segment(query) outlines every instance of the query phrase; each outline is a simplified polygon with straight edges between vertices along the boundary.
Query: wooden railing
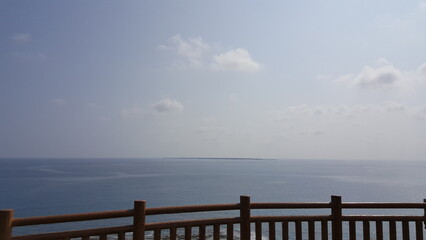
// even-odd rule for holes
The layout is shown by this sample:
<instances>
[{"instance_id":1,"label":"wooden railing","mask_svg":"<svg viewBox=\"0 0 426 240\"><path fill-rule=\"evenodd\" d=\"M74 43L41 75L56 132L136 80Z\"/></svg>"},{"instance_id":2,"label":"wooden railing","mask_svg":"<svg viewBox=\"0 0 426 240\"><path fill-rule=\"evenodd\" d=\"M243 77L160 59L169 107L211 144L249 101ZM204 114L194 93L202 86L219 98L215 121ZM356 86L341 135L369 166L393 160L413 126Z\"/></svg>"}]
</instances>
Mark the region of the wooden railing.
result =
<instances>
[{"instance_id":1,"label":"wooden railing","mask_svg":"<svg viewBox=\"0 0 426 240\"><path fill-rule=\"evenodd\" d=\"M317 239L326 240L340 240L344 239L355 240L361 235L363 240L368 240L372 239L381 240L385 239L394 240L402 236L402 240L416 239L423 240L424 236L423 224L426 224L426 200L421 203L342 203L340 196L332 196L330 202L326 203L250 203L250 196L240 196L240 203L232 204L201 205L152 208L146 208L146 201L135 201L133 209L127 210L35 217L13 218L14 210L0 210L0 240L51 240L55 239L68 240L74 238L88 240L92 237L96 237L102 240L107 240L109 236L114 236L119 240L125 240L126 236L135 240L144 240L151 231L153 240L167 239L174 240L183 238L187 240L197 239L204 240L208 237L214 240L227 239L251 240L252 230L256 240L261 240L265 235L271 240L281 239L286 240L292 239L299 240L306 239L313 240ZM118 218L126 218L133 217L133 224L129 225L111 227L15 236L12 233L13 228L25 226ZM146 222L146 216L155 215L218 211L231 211L229 210L239 211L238 215L234 217L184 220L165 222ZM330 215L297 215L251 216L253 209L331 209ZM413 209L422 210L420 215L343 215L343 209ZM372 236L371 222L374 223L374 236ZM211 237L206 231L207 227L212 230ZM362 232L356 227L362 223ZM268 225L266 231L262 231L263 225ZM383 226L387 226L387 231ZM410 229L410 225L415 227Z\"/></svg>"}]
</instances>

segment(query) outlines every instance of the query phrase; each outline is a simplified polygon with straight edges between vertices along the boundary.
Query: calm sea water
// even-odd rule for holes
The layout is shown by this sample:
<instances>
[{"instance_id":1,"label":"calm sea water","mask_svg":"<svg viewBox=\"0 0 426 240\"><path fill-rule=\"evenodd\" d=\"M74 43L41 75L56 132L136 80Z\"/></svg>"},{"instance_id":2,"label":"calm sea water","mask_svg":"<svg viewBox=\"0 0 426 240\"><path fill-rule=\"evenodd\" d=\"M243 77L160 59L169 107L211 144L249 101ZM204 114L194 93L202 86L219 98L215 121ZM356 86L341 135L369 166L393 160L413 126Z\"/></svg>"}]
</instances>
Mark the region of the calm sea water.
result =
<instances>
[{"instance_id":1,"label":"calm sea water","mask_svg":"<svg viewBox=\"0 0 426 240\"><path fill-rule=\"evenodd\" d=\"M330 201L330 195L341 195L344 201L395 201L422 202L426 195L426 162L390 161L345 161L241 159L0 159L0 209L14 209L16 217L127 209L132 208L134 200L146 200L149 207L198 204L237 203L240 195L251 195L251 202L290 202L315 201L326 202ZM176 216L167 216L163 219L176 219ZM128 220L112 220L121 223Z\"/></svg>"}]
</instances>

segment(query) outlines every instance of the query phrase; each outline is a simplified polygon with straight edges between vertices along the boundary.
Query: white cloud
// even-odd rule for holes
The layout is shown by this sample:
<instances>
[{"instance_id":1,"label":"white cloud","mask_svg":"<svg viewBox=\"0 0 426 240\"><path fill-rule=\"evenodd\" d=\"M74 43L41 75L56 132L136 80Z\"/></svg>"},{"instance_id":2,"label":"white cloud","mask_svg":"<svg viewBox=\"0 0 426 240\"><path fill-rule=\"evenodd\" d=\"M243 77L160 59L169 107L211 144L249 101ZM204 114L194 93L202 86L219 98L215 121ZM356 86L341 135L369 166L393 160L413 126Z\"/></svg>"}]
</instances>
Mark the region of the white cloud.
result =
<instances>
[{"instance_id":1,"label":"white cloud","mask_svg":"<svg viewBox=\"0 0 426 240\"><path fill-rule=\"evenodd\" d=\"M178 54L187 58L196 60L200 58L201 58L202 54L210 48L208 44L203 41L201 37L191 38L187 40L182 39L179 35L172 37L172 43L173 41L176 45Z\"/></svg>"},{"instance_id":2,"label":"white cloud","mask_svg":"<svg viewBox=\"0 0 426 240\"><path fill-rule=\"evenodd\" d=\"M181 59L173 64L182 68L192 67L191 68L201 67L203 63L203 58L205 54L210 48L208 44L203 41L201 37L196 37L192 38L184 39L179 35L175 35L170 39L171 45L168 46L164 45L160 45L158 49L165 50L171 50L176 52Z\"/></svg>"},{"instance_id":3,"label":"white cloud","mask_svg":"<svg viewBox=\"0 0 426 240\"><path fill-rule=\"evenodd\" d=\"M241 48L237 48L228 52L213 56L212 69L217 70L243 71L252 72L258 71L261 67L260 64L254 61L247 50Z\"/></svg>"},{"instance_id":4,"label":"white cloud","mask_svg":"<svg viewBox=\"0 0 426 240\"><path fill-rule=\"evenodd\" d=\"M426 11L426 2L420 2L422 3L418 3L420 4L418 5L421 10Z\"/></svg>"},{"instance_id":5,"label":"white cloud","mask_svg":"<svg viewBox=\"0 0 426 240\"><path fill-rule=\"evenodd\" d=\"M377 68L373 68L369 66L365 66L361 71L361 72L354 76L351 80L352 80L351 84L358 87L369 89L387 89L394 88L402 79L402 75L399 69L395 68L393 65L389 65Z\"/></svg>"},{"instance_id":6,"label":"white cloud","mask_svg":"<svg viewBox=\"0 0 426 240\"><path fill-rule=\"evenodd\" d=\"M147 116L151 114L159 115L171 113L175 112L179 112L183 111L184 108L182 104L176 100L168 99L170 98L164 98L166 99L162 99L151 105L151 111L149 111L137 105L130 106L122 109L120 113L121 117L124 119L131 119L143 117Z\"/></svg>"},{"instance_id":7,"label":"white cloud","mask_svg":"<svg viewBox=\"0 0 426 240\"><path fill-rule=\"evenodd\" d=\"M30 40L31 40L31 34L25 33L19 33L15 34L10 37L12 41L17 42L26 42Z\"/></svg>"},{"instance_id":8,"label":"white cloud","mask_svg":"<svg viewBox=\"0 0 426 240\"><path fill-rule=\"evenodd\" d=\"M161 45L157 48L161 50L172 51L176 53L178 57L173 63L173 67L177 69L210 69L214 71L229 71L252 72L257 71L261 69L261 65L252 59L250 54L246 49L238 48L222 53L218 53L215 55L212 53L214 49L200 37L183 38L179 35L175 35L170 40L170 45Z\"/></svg>"},{"instance_id":9,"label":"white cloud","mask_svg":"<svg viewBox=\"0 0 426 240\"><path fill-rule=\"evenodd\" d=\"M351 87L355 87L363 89L378 90L411 90L418 84L426 82L426 63L420 66L417 70L411 71L403 71L393 65L386 59L383 58L378 60L379 67L365 66L358 74L351 73L339 76L336 80L338 82L342 82L347 84Z\"/></svg>"},{"instance_id":10,"label":"white cloud","mask_svg":"<svg viewBox=\"0 0 426 240\"><path fill-rule=\"evenodd\" d=\"M174 112L179 112L183 111L184 108L182 104L176 100L172 100L168 98L160 100L159 101L152 105L152 109L154 112L155 113L162 114Z\"/></svg>"}]
</instances>

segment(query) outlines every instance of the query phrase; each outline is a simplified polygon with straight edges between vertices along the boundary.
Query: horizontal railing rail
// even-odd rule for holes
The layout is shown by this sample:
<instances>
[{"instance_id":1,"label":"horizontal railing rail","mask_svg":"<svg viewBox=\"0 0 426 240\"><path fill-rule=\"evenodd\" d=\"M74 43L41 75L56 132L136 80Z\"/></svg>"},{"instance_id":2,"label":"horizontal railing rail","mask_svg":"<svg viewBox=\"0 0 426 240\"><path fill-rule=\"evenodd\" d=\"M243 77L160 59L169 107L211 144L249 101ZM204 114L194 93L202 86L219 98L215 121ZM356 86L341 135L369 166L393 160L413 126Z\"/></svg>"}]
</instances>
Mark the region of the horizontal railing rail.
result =
<instances>
[{"instance_id":1,"label":"horizontal railing rail","mask_svg":"<svg viewBox=\"0 0 426 240\"><path fill-rule=\"evenodd\" d=\"M424 209L426 205L425 206L426 203L367 203L369 202L362 203L358 203L348 202L346 203L342 203L342 208L346 208L348 209L352 208L363 209Z\"/></svg>"},{"instance_id":2,"label":"horizontal railing rail","mask_svg":"<svg viewBox=\"0 0 426 240\"><path fill-rule=\"evenodd\" d=\"M82 213L78 214L60 215L47 216L37 217L17 218L12 221L12 227L25 226L33 225L48 224L58 223L71 222L81 221L96 220L116 218L130 217L134 216L134 209L128 210L112 211L104 212L100 212Z\"/></svg>"},{"instance_id":3,"label":"horizontal railing rail","mask_svg":"<svg viewBox=\"0 0 426 240\"><path fill-rule=\"evenodd\" d=\"M332 207L330 203L251 203L250 206L251 209L313 209L328 208Z\"/></svg>"},{"instance_id":4,"label":"horizontal railing rail","mask_svg":"<svg viewBox=\"0 0 426 240\"><path fill-rule=\"evenodd\" d=\"M101 240L107 240L109 235L115 235L117 240L123 240L130 238L137 240L143 240L148 237L154 240L176 240L182 236L187 240L192 240L194 236L201 240L205 240L208 234L214 240L231 239L250 240L253 228L256 240L261 240L264 233L271 240L276 240L277 232L281 234L280 239L289 240L291 236L296 240L303 240L306 233L308 240L322 239L320 240L341 240L346 238L350 240L356 240L358 235L362 235L364 240L370 240L371 234L375 234L374 239L383 240L385 235L391 240L397 240L397 236L402 236L402 240L410 240L410 236L414 236L416 240L423 240L426 218L426 199L423 203L385 202L380 203L366 202L342 202L340 196L332 196L331 202L318 202L268 203L260 202L251 204L249 196L241 196L239 203L146 208L146 201L135 201L133 209L112 211L33 217L13 218L14 210L0 210L0 240L52 240L56 239L67 240L77 238L88 240L94 236ZM12 230L17 227L97 220L115 219L113 218L133 218L133 224L129 225L77 230L14 236ZM223 218L191 219L172 221L146 222L146 216L203 212L212 212L214 211L234 211L236 216ZM389 215L345 215L341 212L345 209L405 209L424 210L418 215ZM263 210L280 209L329 209L331 214L319 215L280 215L268 216L260 215L252 216L252 210ZM268 228L262 228L262 224L267 224ZM275 228L279 222L281 227ZM357 228L357 222L362 226ZM383 227L387 226L388 231ZM415 227L410 229L410 225Z\"/></svg>"},{"instance_id":5,"label":"horizontal railing rail","mask_svg":"<svg viewBox=\"0 0 426 240\"><path fill-rule=\"evenodd\" d=\"M169 207L147 208L146 211L146 215L170 214L183 213L199 212L216 211L237 210L241 209L240 208L240 204L214 204L210 205L197 205L183 206Z\"/></svg>"},{"instance_id":6,"label":"horizontal railing rail","mask_svg":"<svg viewBox=\"0 0 426 240\"><path fill-rule=\"evenodd\" d=\"M400 215L396 216L390 215L344 215L346 216L342 216L342 220L345 221L410 221L425 220L425 216L408 216Z\"/></svg>"},{"instance_id":7,"label":"horizontal railing rail","mask_svg":"<svg viewBox=\"0 0 426 240\"><path fill-rule=\"evenodd\" d=\"M251 222L271 222L269 221L276 222L281 222L288 221L286 222L306 221L312 221L310 220L317 221L323 221L323 220L327 221L331 221L333 217L326 215L301 215L297 216L255 216L251 217Z\"/></svg>"}]
</instances>

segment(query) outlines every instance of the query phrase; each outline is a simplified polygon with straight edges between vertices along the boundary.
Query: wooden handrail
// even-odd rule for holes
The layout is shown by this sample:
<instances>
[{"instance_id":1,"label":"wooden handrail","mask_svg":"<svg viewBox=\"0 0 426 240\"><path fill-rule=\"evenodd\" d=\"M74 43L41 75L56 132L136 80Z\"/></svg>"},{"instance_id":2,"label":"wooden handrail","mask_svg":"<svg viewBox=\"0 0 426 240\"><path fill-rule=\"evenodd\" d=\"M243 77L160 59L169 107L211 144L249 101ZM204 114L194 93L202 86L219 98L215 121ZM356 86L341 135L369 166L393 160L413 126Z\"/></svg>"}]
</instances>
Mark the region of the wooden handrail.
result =
<instances>
[{"instance_id":1,"label":"wooden handrail","mask_svg":"<svg viewBox=\"0 0 426 240\"><path fill-rule=\"evenodd\" d=\"M348 208L346 209L352 208L363 209L361 208L368 209L421 209L426 208L426 203L384 203L386 202L380 203L375 203L365 202L359 203L349 202L345 202L347 203L342 203L342 208Z\"/></svg>"},{"instance_id":2,"label":"wooden handrail","mask_svg":"<svg viewBox=\"0 0 426 240\"><path fill-rule=\"evenodd\" d=\"M251 203L250 208L253 209L295 209L324 208L330 208L332 204L328 203Z\"/></svg>"},{"instance_id":3,"label":"wooden handrail","mask_svg":"<svg viewBox=\"0 0 426 240\"><path fill-rule=\"evenodd\" d=\"M181 206L167 207L147 208L146 210L146 214L148 215L169 214L184 213L197 212L216 211L235 210L239 210L240 206L240 204L214 204L210 205L197 205Z\"/></svg>"},{"instance_id":4,"label":"wooden handrail","mask_svg":"<svg viewBox=\"0 0 426 240\"><path fill-rule=\"evenodd\" d=\"M35 225L46 224L58 223L71 222L93 220L116 218L131 217L135 214L133 209L128 210L109 211L103 212L97 212L85 213L62 215L56 215L36 217L31 217L17 218L13 219L12 226L14 227ZM146 211L146 215L172 214L183 213L197 212L214 211L237 210L239 209L239 204L218 204L214 205L195 205L183 206L169 207L147 208Z\"/></svg>"},{"instance_id":5,"label":"wooden handrail","mask_svg":"<svg viewBox=\"0 0 426 240\"><path fill-rule=\"evenodd\" d=\"M343 221L410 221L425 220L425 216L416 216L396 215L345 215L341 217Z\"/></svg>"},{"instance_id":6,"label":"wooden handrail","mask_svg":"<svg viewBox=\"0 0 426 240\"><path fill-rule=\"evenodd\" d=\"M117 218L130 217L134 215L134 209L130 209L128 210L111 211L101 212L82 213L76 214L58 215L35 217L17 218L13 219L12 224L13 227L24 226L56 223L73 222L79 221L96 220L104 219Z\"/></svg>"},{"instance_id":7,"label":"wooden handrail","mask_svg":"<svg viewBox=\"0 0 426 240\"><path fill-rule=\"evenodd\" d=\"M13 227L34 225L58 223L70 222L116 218L132 217L134 214L134 209L130 209L126 210L110 211L60 215L34 217L14 218L12 222ZM213 204L211 205L194 205L180 206L166 207L146 208L146 215L174 214L181 213L215 211L240 210L240 204ZM426 203L359 203L347 202L342 204L342 209L422 209L426 208ZM332 204L320 202L322 203L250 203L250 209L321 209L330 208Z\"/></svg>"},{"instance_id":8,"label":"wooden handrail","mask_svg":"<svg viewBox=\"0 0 426 240\"><path fill-rule=\"evenodd\" d=\"M294 216L255 216L251 217L251 222L271 222L269 221L276 222L280 222L287 221L291 222L296 221L308 221L312 220L319 221L331 221L332 217L329 215L296 215Z\"/></svg>"}]
</instances>

